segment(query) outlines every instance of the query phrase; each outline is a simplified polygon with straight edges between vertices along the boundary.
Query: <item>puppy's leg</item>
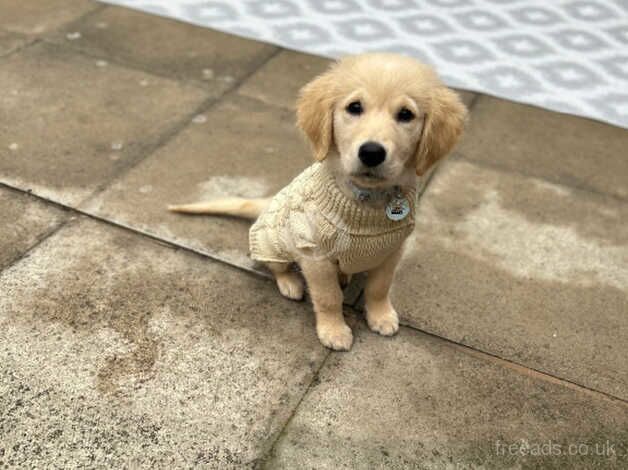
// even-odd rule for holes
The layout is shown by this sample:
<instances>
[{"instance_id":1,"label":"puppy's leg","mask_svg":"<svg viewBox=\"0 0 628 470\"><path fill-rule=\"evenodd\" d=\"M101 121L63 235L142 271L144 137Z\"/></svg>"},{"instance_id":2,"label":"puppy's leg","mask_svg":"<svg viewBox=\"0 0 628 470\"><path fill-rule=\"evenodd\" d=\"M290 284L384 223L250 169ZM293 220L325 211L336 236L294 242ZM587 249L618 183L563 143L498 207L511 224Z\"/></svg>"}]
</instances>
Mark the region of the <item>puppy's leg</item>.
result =
<instances>
[{"instance_id":1,"label":"puppy's leg","mask_svg":"<svg viewBox=\"0 0 628 470\"><path fill-rule=\"evenodd\" d=\"M293 300L302 300L304 292L304 286L303 281L299 274L291 270L291 263L281 263L271 262L266 264L267 266L274 276L278 287L281 294L286 297Z\"/></svg>"},{"instance_id":2,"label":"puppy's leg","mask_svg":"<svg viewBox=\"0 0 628 470\"><path fill-rule=\"evenodd\" d=\"M345 322L342 310L343 295L338 280L338 268L336 264L328 260L305 260L299 263L307 283L314 307L316 318L316 326L318 337L323 345L334 350L349 350L352 344L353 338L351 329Z\"/></svg>"},{"instance_id":3,"label":"puppy's leg","mask_svg":"<svg viewBox=\"0 0 628 470\"><path fill-rule=\"evenodd\" d=\"M399 325L397 313L391 303L389 297L389 292L397 265L402 253L401 247L398 251L389 257L379 266L368 272L365 289L365 301L367 322L371 330L386 336L394 335L398 330Z\"/></svg>"}]
</instances>

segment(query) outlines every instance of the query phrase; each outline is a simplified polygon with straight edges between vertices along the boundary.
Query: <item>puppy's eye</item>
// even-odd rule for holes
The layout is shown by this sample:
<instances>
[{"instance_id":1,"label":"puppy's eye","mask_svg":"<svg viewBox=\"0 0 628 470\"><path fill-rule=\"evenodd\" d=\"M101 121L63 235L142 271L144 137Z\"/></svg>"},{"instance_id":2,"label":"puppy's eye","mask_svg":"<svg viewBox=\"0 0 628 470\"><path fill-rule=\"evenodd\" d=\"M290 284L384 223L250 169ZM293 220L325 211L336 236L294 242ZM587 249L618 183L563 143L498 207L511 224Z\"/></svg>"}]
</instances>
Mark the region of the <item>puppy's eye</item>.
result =
<instances>
[{"instance_id":1,"label":"puppy's eye","mask_svg":"<svg viewBox=\"0 0 628 470\"><path fill-rule=\"evenodd\" d=\"M346 108L346 110L349 114L354 115L359 115L363 113L363 109L362 105L360 101L356 101L349 103Z\"/></svg>"},{"instance_id":2,"label":"puppy's eye","mask_svg":"<svg viewBox=\"0 0 628 470\"><path fill-rule=\"evenodd\" d=\"M401 122L408 122L414 119L415 116L413 112L408 109L404 107L397 114L397 120Z\"/></svg>"}]
</instances>

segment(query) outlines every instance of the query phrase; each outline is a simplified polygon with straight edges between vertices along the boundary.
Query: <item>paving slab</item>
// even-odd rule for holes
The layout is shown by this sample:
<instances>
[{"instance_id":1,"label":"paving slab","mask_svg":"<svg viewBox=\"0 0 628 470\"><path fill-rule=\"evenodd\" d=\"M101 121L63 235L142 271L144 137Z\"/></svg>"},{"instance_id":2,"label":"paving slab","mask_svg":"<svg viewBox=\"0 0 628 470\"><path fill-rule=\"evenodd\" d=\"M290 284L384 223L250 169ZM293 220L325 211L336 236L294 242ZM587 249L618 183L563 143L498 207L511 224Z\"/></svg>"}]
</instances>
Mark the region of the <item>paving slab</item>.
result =
<instances>
[{"instance_id":1,"label":"paving slab","mask_svg":"<svg viewBox=\"0 0 628 470\"><path fill-rule=\"evenodd\" d=\"M390 469L519 469L523 468L564 469L625 469L628 457L628 406L624 403L612 402L554 383L542 380L465 353L435 338L404 328L393 338L383 338L365 330L363 326L357 332L351 353L330 355L311 388L282 434L267 464L266 468L349 469L385 468Z\"/></svg>"},{"instance_id":2,"label":"paving slab","mask_svg":"<svg viewBox=\"0 0 628 470\"><path fill-rule=\"evenodd\" d=\"M261 42L253 41L206 28L196 26L120 7L107 7L101 11L67 27L53 39L96 55L136 65L150 72L186 80L192 80L203 85L216 97L261 65L278 48Z\"/></svg>"},{"instance_id":3,"label":"paving slab","mask_svg":"<svg viewBox=\"0 0 628 470\"><path fill-rule=\"evenodd\" d=\"M473 114L458 150L465 157L562 184L628 198L628 159L625 152L628 147L628 130L580 117L563 114L483 95L474 103Z\"/></svg>"},{"instance_id":4,"label":"paving slab","mask_svg":"<svg viewBox=\"0 0 628 470\"><path fill-rule=\"evenodd\" d=\"M273 105L294 109L299 89L313 78L322 73L332 64L332 60L308 54L287 50L283 50L270 60L243 83L238 91L242 94L253 97Z\"/></svg>"},{"instance_id":5,"label":"paving slab","mask_svg":"<svg viewBox=\"0 0 628 470\"><path fill-rule=\"evenodd\" d=\"M88 0L27 0L23 1L9 0L0 0L0 27L17 32L30 35L41 35L51 31L81 16L98 7L99 3Z\"/></svg>"},{"instance_id":6,"label":"paving slab","mask_svg":"<svg viewBox=\"0 0 628 470\"><path fill-rule=\"evenodd\" d=\"M11 56L0 62L0 89L5 90L0 108L0 180L10 185L65 204L77 205L119 172L142 157L165 135L206 100L208 95L202 90L144 73L95 60L53 45L40 43Z\"/></svg>"},{"instance_id":7,"label":"paving slab","mask_svg":"<svg viewBox=\"0 0 628 470\"><path fill-rule=\"evenodd\" d=\"M0 57L9 54L19 48L28 43L29 39L24 35L0 30Z\"/></svg>"},{"instance_id":8,"label":"paving slab","mask_svg":"<svg viewBox=\"0 0 628 470\"><path fill-rule=\"evenodd\" d=\"M299 89L315 77L325 71L333 61L325 58L288 50L283 50L270 60L243 83L239 90L241 94L253 97L273 105L281 106L294 109ZM466 91L457 90L466 105L470 106L476 94Z\"/></svg>"},{"instance_id":9,"label":"paving slab","mask_svg":"<svg viewBox=\"0 0 628 470\"><path fill-rule=\"evenodd\" d=\"M417 225L393 287L393 299L404 321L418 328L609 394L628 399L628 364L625 357L628 340L628 248L628 206L611 196L599 196L536 179L485 168L467 162L451 160L440 168L422 197L417 216Z\"/></svg>"},{"instance_id":10,"label":"paving slab","mask_svg":"<svg viewBox=\"0 0 628 470\"><path fill-rule=\"evenodd\" d=\"M294 126L293 111L268 105L251 98L239 96L229 96L203 115L199 116L178 136L115 182L106 190L84 205L83 209L91 213L243 266L251 267L252 263L247 256L249 221L226 217L196 216L168 213L166 205L200 201L229 196L260 197L272 195L288 183L311 162L310 151Z\"/></svg>"},{"instance_id":11,"label":"paving slab","mask_svg":"<svg viewBox=\"0 0 628 470\"><path fill-rule=\"evenodd\" d=\"M33 197L0 187L0 218L3 222L0 226L0 270L35 245L38 241L66 219L66 215L64 211L37 200Z\"/></svg>"},{"instance_id":12,"label":"paving slab","mask_svg":"<svg viewBox=\"0 0 628 470\"><path fill-rule=\"evenodd\" d=\"M11 467L70 466L108 467L180 467L237 468L248 466L266 452L293 411L327 353L317 340L310 308L277 296L274 283L186 252L166 247L124 230L88 219L78 219L42 243L31 255L0 274L0 448L0 460Z\"/></svg>"}]
</instances>

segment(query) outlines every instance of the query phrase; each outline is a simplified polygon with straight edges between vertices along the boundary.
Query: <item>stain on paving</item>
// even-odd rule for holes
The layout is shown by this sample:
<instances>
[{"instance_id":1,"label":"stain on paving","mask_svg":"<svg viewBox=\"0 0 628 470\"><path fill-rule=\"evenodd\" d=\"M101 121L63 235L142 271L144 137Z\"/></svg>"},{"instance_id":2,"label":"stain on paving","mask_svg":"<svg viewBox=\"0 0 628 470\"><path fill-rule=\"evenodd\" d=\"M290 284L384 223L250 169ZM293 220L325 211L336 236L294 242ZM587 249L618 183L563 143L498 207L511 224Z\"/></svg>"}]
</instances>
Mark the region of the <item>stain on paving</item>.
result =
<instances>
[{"instance_id":1,"label":"stain on paving","mask_svg":"<svg viewBox=\"0 0 628 470\"><path fill-rule=\"evenodd\" d=\"M620 222L628 217L628 208L614 198L600 196L484 168L465 162L453 160L441 167L421 200L416 229L394 285L392 297L403 319L413 326L608 393L627 398L628 376L623 345L628 341L628 326L625 313L628 308L628 228Z\"/></svg>"},{"instance_id":2,"label":"stain on paving","mask_svg":"<svg viewBox=\"0 0 628 470\"><path fill-rule=\"evenodd\" d=\"M304 305L281 299L272 283L157 244L125 232L87 220L78 220L39 246L31 256L0 275L0 362L6 366L4 373L21 377L18 385L9 386L3 409L24 409L25 415L3 429L2 440L19 448L10 454L30 463L66 456L68 461L110 463L121 462L124 457L136 462L187 465L202 463L247 464L259 458L292 411L326 352L317 341L310 312ZM55 438L55 447L42 450L41 460L34 454L24 455L19 449L27 440L43 449L46 442L38 427L60 424L53 408L62 408L73 434L64 433ZM45 411L35 401L26 405L24 387L48 391ZM147 435L134 435L138 425L151 430ZM74 440L85 441L86 451L72 447ZM91 430L89 419L101 420ZM109 449L112 456L99 455Z\"/></svg>"},{"instance_id":3,"label":"stain on paving","mask_svg":"<svg viewBox=\"0 0 628 470\"><path fill-rule=\"evenodd\" d=\"M461 250L474 255L493 254L495 260L502 261L502 265L525 277L536 276L553 280L563 279L567 282L576 280L578 272L596 271L602 282L621 287L628 285L628 226L622 223L628 216L628 207L611 197L597 196L533 178L519 178L479 168L467 163L455 161L446 166L433 181L424 200L429 197L429 203L421 206L421 216L427 221L421 232L448 233Z\"/></svg>"}]
</instances>

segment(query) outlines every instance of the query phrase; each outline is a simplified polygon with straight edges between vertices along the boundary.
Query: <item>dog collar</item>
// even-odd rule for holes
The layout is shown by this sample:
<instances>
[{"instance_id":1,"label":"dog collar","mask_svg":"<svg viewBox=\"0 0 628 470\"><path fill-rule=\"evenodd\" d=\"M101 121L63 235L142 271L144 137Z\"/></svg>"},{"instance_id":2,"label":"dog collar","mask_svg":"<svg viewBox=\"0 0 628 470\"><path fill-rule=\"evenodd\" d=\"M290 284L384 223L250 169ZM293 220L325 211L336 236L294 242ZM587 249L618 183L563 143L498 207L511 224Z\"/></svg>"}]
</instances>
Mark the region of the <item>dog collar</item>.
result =
<instances>
[{"instance_id":1,"label":"dog collar","mask_svg":"<svg viewBox=\"0 0 628 470\"><path fill-rule=\"evenodd\" d=\"M358 201L363 202L388 201L402 192L400 186L395 186L383 189L379 189L363 188L358 186L349 180L347 183L349 187Z\"/></svg>"},{"instance_id":2,"label":"dog collar","mask_svg":"<svg viewBox=\"0 0 628 470\"><path fill-rule=\"evenodd\" d=\"M392 188L380 189L361 188L350 181L347 182L357 200L361 202L368 202L383 201L387 202L385 209L386 216L391 220L396 221L402 220L411 212L410 203L403 193L400 186L393 186Z\"/></svg>"}]
</instances>

